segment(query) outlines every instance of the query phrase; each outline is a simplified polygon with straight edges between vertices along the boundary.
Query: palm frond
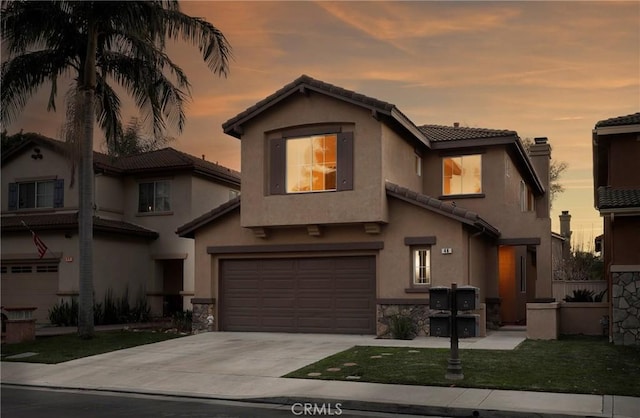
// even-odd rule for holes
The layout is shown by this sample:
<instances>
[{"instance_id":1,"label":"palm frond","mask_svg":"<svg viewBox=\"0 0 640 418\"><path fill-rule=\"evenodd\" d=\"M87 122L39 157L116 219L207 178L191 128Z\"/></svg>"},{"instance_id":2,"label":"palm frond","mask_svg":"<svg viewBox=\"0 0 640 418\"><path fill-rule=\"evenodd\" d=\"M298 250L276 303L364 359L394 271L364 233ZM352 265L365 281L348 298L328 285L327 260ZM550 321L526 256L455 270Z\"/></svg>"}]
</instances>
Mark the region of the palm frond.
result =
<instances>
[{"instance_id":1,"label":"palm frond","mask_svg":"<svg viewBox=\"0 0 640 418\"><path fill-rule=\"evenodd\" d=\"M65 73L69 65L68 57L60 55L59 51L53 50L47 50L21 54L1 64L0 76L2 87L0 94L2 105L0 112L0 120L4 123L9 123L20 113L33 94L47 81L54 81L56 77ZM54 82L49 101L49 106L55 109L55 97L57 93Z\"/></svg>"},{"instance_id":2,"label":"palm frond","mask_svg":"<svg viewBox=\"0 0 640 418\"><path fill-rule=\"evenodd\" d=\"M108 144L122 135L123 130L121 116L121 102L119 97L101 74L97 74L96 99L96 115L98 123L104 133Z\"/></svg>"}]
</instances>

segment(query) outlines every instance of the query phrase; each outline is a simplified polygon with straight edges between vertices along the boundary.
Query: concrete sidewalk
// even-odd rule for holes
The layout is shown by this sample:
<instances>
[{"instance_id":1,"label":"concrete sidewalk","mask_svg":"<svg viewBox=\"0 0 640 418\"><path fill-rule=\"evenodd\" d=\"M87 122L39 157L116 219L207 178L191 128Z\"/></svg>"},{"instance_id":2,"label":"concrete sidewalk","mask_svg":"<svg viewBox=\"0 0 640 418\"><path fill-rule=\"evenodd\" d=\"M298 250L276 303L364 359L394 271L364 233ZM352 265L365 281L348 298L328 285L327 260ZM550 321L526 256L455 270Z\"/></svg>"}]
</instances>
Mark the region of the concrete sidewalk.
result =
<instances>
[{"instance_id":1,"label":"concrete sidewalk","mask_svg":"<svg viewBox=\"0 0 640 418\"><path fill-rule=\"evenodd\" d=\"M0 371L2 384L32 385L58 388L99 390L237 400L250 400L291 405L295 402L340 402L343 408L428 415L471 416L477 411L481 417L494 416L549 416L640 417L640 398L613 396L566 394L514 391L396 385L357 382L292 379L279 377L299 368L356 345L397 346L415 348L448 347L448 339L423 337L408 341L375 339L371 336L320 335L264 333L221 333L206 333L90 357L55 365L2 362ZM496 331L481 339L468 339L461 342L461 349L490 349L511 350L526 338L522 331Z\"/></svg>"}]
</instances>

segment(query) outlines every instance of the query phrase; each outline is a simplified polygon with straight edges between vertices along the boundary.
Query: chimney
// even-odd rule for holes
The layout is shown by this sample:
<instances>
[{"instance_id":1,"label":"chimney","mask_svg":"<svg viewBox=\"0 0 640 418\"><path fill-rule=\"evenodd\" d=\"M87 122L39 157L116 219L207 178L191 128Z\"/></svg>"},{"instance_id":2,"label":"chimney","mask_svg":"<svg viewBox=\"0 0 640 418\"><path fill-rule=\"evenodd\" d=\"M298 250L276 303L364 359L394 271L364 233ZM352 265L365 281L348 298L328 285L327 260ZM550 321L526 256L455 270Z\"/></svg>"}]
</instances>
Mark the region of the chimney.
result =
<instances>
[{"instance_id":1,"label":"chimney","mask_svg":"<svg viewBox=\"0 0 640 418\"><path fill-rule=\"evenodd\" d=\"M453 127L455 128L459 128L460 125L459 122L454 122Z\"/></svg>"},{"instance_id":2,"label":"chimney","mask_svg":"<svg viewBox=\"0 0 640 418\"><path fill-rule=\"evenodd\" d=\"M205 154L202 154L202 160L205 160Z\"/></svg>"},{"instance_id":3,"label":"chimney","mask_svg":"<svg viewBox=\"0 0 640 418\"><path fill-rule=\"evenodd\" d=\"M549 173L551 154L551 148L546 137L538 137L534 139L534 144L530 146L528 154L531 162L546 192L544 195L536 198L536 212L538 218L549 218L550 214L550 190Z\"/></svg>"},{"instance_id":4,"label":"chimney","mask_svg":"<svg viewBox=\"0 0 640 418\"><path fill-rule=\"evenodd\" d=\"M559 216L560 222L560 233L565 239L562 247L563 251L562 258L565 260L569 258L571 249L571 237L572 233L570 224L571 216L568 211L564 210Z\"/></svg>"}]
</instances>

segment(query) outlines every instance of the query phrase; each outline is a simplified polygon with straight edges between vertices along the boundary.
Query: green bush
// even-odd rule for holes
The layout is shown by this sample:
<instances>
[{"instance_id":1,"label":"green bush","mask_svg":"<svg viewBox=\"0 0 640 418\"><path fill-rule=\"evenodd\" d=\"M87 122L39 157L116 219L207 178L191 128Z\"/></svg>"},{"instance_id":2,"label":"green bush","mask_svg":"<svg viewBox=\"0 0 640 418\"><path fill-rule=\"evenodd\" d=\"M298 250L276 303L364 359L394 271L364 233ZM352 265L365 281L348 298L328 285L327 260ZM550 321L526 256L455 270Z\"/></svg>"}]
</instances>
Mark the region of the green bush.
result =
<instances>
[{"instance_id":1,"label":"green bush","mask_svg":"<svg viewBox=\"0 0 640 418\"><path fill-rule=\"evenodd\" d=\"M172 322L174 327L178 329L178 331L183 332L191 332L192 328L192 318L193 314L191 310L187 310L185 311L179 311L174 313Z\"/></svg>"},{"instance_id":2,"label":"green bush","mask_svg":"<svg viewBox=\"0 0 640 418\"><path fill-rule=\"evenodd\" d=\"M410 317L401 314L397 314L390 317L390 328L391 334L394 339L409 340L414 339L417 333L415 325Z\"/></svg>"},{"instance_id":3,"label":"green bush","mask_svg":"<svg viewBox=\"0 0 640 418\"><path fill-rule=\"evenodd\" d=\"M578 289L573 291L573 295L567 295L564 299L564 301L569 302L602 302L603 299L606 292L606 289L596 295L593 290L583 289Z\"/></svg>"},{"instance_id":4,"label":"green bush","mask_svg":"<svg viewBox=\"0 0 640 418\"><path fill-rule=\"evenodd\" d=\"M54 305L49 311L49 319L52 324L62 326L77 326L78 322L78 304L75 298L72 298L70 303L66 301L62 300Z\"/></svg>"},{"instance_id":5,"label":"green bush","mask_svg":"<svg viewBox=\"0 0 640 418\"><path fill-rule=\"evenodd\" d=\"M144 292L140 292L133 309L129 303L128 289L126 289L123 295L119 298L115 298L111 289L107 289L102 302L95 303L93 309L95 325L106 325L149 321L151 308L149 306ZM77 301L74 297L70 303L62 300L49 310L49 319L51 324L61 326L77 326L78 316L78 305Z\"/></svg>"}]
</instances>

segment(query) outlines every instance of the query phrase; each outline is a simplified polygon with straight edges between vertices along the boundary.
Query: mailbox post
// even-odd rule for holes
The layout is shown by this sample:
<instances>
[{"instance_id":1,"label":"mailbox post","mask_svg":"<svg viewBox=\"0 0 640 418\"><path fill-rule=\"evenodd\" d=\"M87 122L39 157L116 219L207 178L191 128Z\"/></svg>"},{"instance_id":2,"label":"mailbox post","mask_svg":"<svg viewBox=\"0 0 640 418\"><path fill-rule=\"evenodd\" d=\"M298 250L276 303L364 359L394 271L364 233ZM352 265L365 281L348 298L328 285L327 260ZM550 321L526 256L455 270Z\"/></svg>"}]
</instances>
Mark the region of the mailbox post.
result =
<instances>
[{"instance_id":1,"label":"mailbox post","mask_svg":"<svg viewBox=\"0 0 640 418\"><path fill-rule=\"evenodd\" d=\"M445 378L451 380L460 380L464 378L462 371L461 361L459 357L459 338L474 337L479 333L477 315L458 315L458 309L465 311L479 309L479 289L471 286L462 286L458 288L456 283L452 283L451 288L441 287L434 287L430 289L430 309L442 311L449 311L449 313L439 313L430 316L430 335L440 337L450 336L450 357L448 361L447 371Z\"/></svg>"}]
</instances>

